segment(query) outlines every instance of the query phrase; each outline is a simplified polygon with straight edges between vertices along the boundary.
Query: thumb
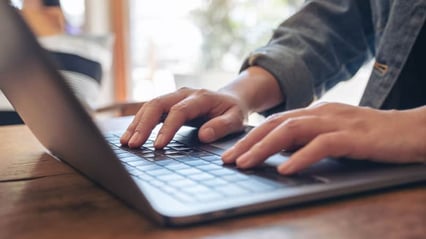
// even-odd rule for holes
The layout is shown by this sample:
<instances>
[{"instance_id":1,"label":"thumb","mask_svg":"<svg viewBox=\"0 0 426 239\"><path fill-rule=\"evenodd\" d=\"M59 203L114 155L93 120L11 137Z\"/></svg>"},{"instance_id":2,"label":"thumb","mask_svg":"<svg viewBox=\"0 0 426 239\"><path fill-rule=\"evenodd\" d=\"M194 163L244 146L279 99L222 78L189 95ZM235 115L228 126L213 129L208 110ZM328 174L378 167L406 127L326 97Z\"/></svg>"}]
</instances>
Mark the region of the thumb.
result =
<instances>
[{"instance_id":1,"label":"thumb","mask_svg":"<svg viewBox=\"0 0 426 239\"><path fill-rule=\"evenodd\" d=\"M235 107L229 110L224 114L214 118L205 123L200 129L198 135L200 141L207 143L214 141L232 133L235 133L244 130L244 122L245 118L242 112Z\"/></svg>"}]
</instances>

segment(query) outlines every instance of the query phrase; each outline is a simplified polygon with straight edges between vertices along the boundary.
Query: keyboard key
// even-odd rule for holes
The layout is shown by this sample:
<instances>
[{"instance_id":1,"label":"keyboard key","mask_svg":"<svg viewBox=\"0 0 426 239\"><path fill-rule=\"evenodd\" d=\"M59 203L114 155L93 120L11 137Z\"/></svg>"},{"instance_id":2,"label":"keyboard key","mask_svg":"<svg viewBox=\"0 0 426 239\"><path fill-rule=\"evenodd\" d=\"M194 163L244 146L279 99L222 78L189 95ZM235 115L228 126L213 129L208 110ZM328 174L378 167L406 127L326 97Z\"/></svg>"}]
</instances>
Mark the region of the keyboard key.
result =
<instances>
[{"instance_id":1,"label":"keyboard key","mask_svg":"<svg viewBox=\"0 0 426 239\"><path fill-rule=\"evenodd\" d=\"M199 185L193 181L189 179L185 179L187 178L184 179L175 181L172 181L168 182L168 184L177 188L189 187Z\"/></svg>"},{"instance_id":2,"label":"keyboard key","mask_svg":"<svg viewBox=\"0 0 426 239\"><path fill-rule=\"evenodd\" d=\"M185 157L180 157L175 159L181 162L186 163L192 161L197 161L201 159L193 157L192 157L188 155L183 156Z\"/></svg>"},{"instance_id":3,"label":"keyboard key","mask_svg":"<svg viewBox=\"0 0 426 239\"><path fill-rule=\"evenodd\" d=\"M215 190L225 195L230 196L244 195L245 194L250 193L250 191L241 187L235 185L231 185L230 184L226 185L214 188L217 189Z\"/></svg>"},{"instance_id":4,"label":"keyboard key","mask_svg":"<svg viewBox=\"0 0 426 239\"><path fill-rule=\"evenodd\" d=\"M133 162L140 161L141 159L141 158L135 155L131 154L124 156L120 156L119 159L120 161L125 162Z\"/></svg>"},{"instance_id":5,"label":"keyboard key","mask_svg":"<svg viewBox=\"0 0 426 239\"><path fill-rule=\"evenodd\" d=\"M166 168L174 171L186 169L190 169L191 168L190 166L179 162L180 163L174 164L170 164L164 165L164 168Z\"/></svg>"},{"instance_id":6,"label":"keyboard key","mask_svg":"<svg viewBox=\"0 0 426 239\"><path fill-rule=\"evenodd\" d=\"M158 176L157 178L165 182L176 181L185 179L185 177L181 175L174 173L170 173L172 174L162 175Z\"/></svg>"},{"instance_id":7,"label":"keyboard key","mask_svg":"<svg viewBox=\"0 0 426 239\"><path fill-rule=\"evenodd\" d=\"M138 159L140 160L134 161L130 161L125 163L129 165L130 165L134 167L136 167L148 165L153 165L153 163L140 158Z\"/></svg>"},{"instance_id":8,"label":"keyboard key","mask_svg":"<svg viewBox=\"0 0 426 239\"><path fill-rule=\"evenodd\" d=\"M246 180L250 179L249 177L238 172L238 173L231 174L227 175L222 175L221 178L225 180L230 182L234 182Z\"/></svg>"},{"instance_id":9,"label":"keyboard key","mask_svg":"<svg viewBox=\"0 0 426 239\"><path fill-rule=\"evenodd\" d=\"M166 185L165 183L159 180L153 180L149 182L150 184L158 188L161 188Z\"/></svg>"},{"instance_id":10,"label":"keyboard key","mask_svg":"<svg viewBox=\"0 0 426 239\"><path fill-rule=\"evenodd\" d=\"M156 177L163 175L166 175L171 173L171 171L163 168L159 168L161 169L150 170L146 170L145 172L150 175Z\"/></svg>"},{"instance_id":11,"label":"keyboard key","mask_svg":"<svg viewBox=\"0 0 426 239\"><path fill-rule=\"evenodd\" d=\"M233 170L225 168L219 168L221 169L213 170L209 171L209 173L210 173L217 176L221 176L225 175L236 174L237 172Z\"/></svg>"},{"instance_id":12,"label":"keyboard key","mask_svg":"<svg viewBox=\"0 0 426 239\"><path fill-rule=\"evenodd\" d=\"M205 165L200 165L194 166L197 168L204 171L209 171L216 170L224 168L218 165L212 164L207 164Z\"/></svg>"},{"instance_id":13,"label":"keyboard key","mask_svg":"<svg viewBox=\"0 0 426 239\"><path fill-rule=\"evenodd\" d=\"M138 171L137 174L135 174L136 177L141 180L146 182L150 182L156 180L155 178L147 174L140 171Z\"/></svg>"},{"instance_id":14,"label":"keyboard key","mask_svg":"<svg viewBox=\"0 0 426 239\"><path fill-rule=\"evenodd\" d=\"M235 183L253 192L262 192L269 191L277 189L277 187L255 180L247 180L243 181L239 181Z\"/></svg>"},{"instance_id":15,"label":"keyboard key","mask_svg":"<svg viewBox=\"0 0 426 239\"><path fill-rule=\"evenodd\" d=\"M138 180L146 182L158 188L183 202L189 203L194 201L205 202L221 199L228 196L239 196L254 193L268 192L282 188L303 184L317 183L317 180L306 177L299 176L285 177L276 173L276 168L270 167L261 167L254 169L241 171L235 168L235 165L224 165L220 156L197 148L193 148L173 139L164 149L156 150L153 145L155 137L151 137L143 146L138 149L132 149L119 145L119 136L108 136L107 138L116 154L120 159L124 167L128 170L130 175Z\"/></svg>"},{"instance_id":16,"label":"keyboard key","mask_svg":"<svg viewBox=\"0 0 426 239\"><path fill-rule=\"evenodd\" d=\"M213 155L212 154L208 152L199 150L192 150L194 151L189 151L188 154L189 155L193 157L197 157L197 158L201 157L205 157Z\"/></svg>"},{"instance_id":17,"label":"keyboard key","mask_svg":"<svg viewBox=\"0 0 426 239\"><path fill-rule=\"evenodd\" d=\"M119 146L121 146L120 139L116 137L112 136L114 137L110 137L106 138L108 142L109 143L113 145L121 147Z\"/></svg>"},{"instance_id":18,"label":"keyboard key","mask_svg":"<svg viewBox=\"0 0 426 239\"><path fill-rule=\"evenodd\" d=\"M187 187L182 187L181 189L187 193L192 194L192 195L206 193L210 191L211 190L207 187L203 185L193 185L195 186Z\"/></svg>"},{"instance_id":19,"label":"keyboard key","mask_svg":"<svg viewBox=\"0 0 426 239\"><path fill-rule=\"evenodd\" d=\"M212 175L207 173L196 173L198 174L188 175L187 177L193 180L198 181L202 181L211 179L216 178Z\"/></svg>"},{"instance_id":20,"label":"keyboard key","mask_svg":"<svg viewBox=\"0 0 426 239\"><path fill-rule=\"evenodd\" d=\"M141 172L140 171L133 167L129 166L130 167L126 167L126 168L129 173L129 174L133 175L137 175Z\"/></svg>"},{"instance_id":21,"label":"keyboard key","mask_svg":"<svg viewBox=\"0 0 426 239\"><path fill-rule=\"evenodd\" d=\"M173 159L168 158L160 161L156 161L155 164L163 166L177 164L182 164L182 163Z\"/></svg>"},{"instance_id":22,"label":"keyboard key","mask_svg":"<svg viewBox=\"0 0 426 239\"><path fill-rule=\"evenodd\" d=\"M181 161L184 163L188 165L195 166L197 166L209 164L209 163L205 161L200 159L195 159L197 160L193 160Z\"/></svg>"},{"instance_id":23,"label":"keyboard key","mask_svg":"<svg viewBox=\"0 0 426 239\"><path fill-rule=\"evenodd\" d=\"M202 184L212 187L217 187L222 186L228 184L228 182L220 178L216 178L218 177L215 178L204 180L200 183L204 183Z\"/></svg>"},{"instance_id":24,"label":"keyboard key","mask_svg":"<svg viewBox=\"0 0 426 239\"><path fill-rule=\"evenodd\" d=\"M169 159L167 156L158 154L156 155L151 159L154 161L160 161Z\"/></svg>"},{"instance_id":25,"label":"keyboard key","mask_svg":"<svg viewBox=\"0 0 426 239\"><path fill-rule=\"evenodd\" d=\"M204 156L200 157L204 160L209 161L214 161L221 160L221 157L216 155L211 155L209 156Z\"/></svg>"},{"instance_id":26,"label":"keyboard key","mask_svg":"<svg viewBox=\"0 0 426 239\"><path fill-rule=\"evenodd\" d=\"M195 168L188 168L186 169L180 169L174 170L177 172L183 175L190 175L203 173L204 172Z\"/></svg>"},{"instance_id":27,"label":"keyboard key","mask_svg":"<svg viewBox=\"0 0 426 239\"><path fill-rule=\"evenodd\" d=\"M136 166L136 168L142 171L146 171L153 170L164 169L161 166L154 164L151 163L151 164L140 165Z\"/></svg>"}]
</instances>

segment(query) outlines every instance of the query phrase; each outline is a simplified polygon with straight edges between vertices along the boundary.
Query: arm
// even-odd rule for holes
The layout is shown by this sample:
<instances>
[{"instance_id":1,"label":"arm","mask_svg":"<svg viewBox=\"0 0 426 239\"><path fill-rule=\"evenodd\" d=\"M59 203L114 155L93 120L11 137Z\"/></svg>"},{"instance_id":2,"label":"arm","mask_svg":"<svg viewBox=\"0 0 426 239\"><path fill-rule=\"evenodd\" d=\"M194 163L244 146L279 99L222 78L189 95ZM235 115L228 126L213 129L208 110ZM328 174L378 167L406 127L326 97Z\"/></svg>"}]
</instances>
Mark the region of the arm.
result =
<instances>
[{"instance_id":1,"label":"arm","mask_svg":"<svg viewBox=\"0 0 426 239\"><path fill-rule=\"evenodd\" d=\"M306 106L339 81L349 79L359 68L362 64L374 54L374 34L369 0L330 0L328 1L310 1L297 13L284 22L275 30L272 38L267 45L256 50L244 62L242 69L255 65L262 67L272 74L278 81L282 94L286 96L282 106L266 113L267 114Z\"/></svg>"},{"instance_id":2,"label":"arm","mask_svg":"<svg viewBox=\"0 0 426 239\"><path fill-rule=\"evenodd\" d=\"M144 104L138 112L127 130L121 138L121 143L133 147L138 147L146 141L152 130L160 121L165 112L168 114L160 130L155 143L155 147L162 148L169 142L180 127L187 122L194 119L201 118L206 122L201 127L199 131L199 137L202 142L210 142L242 129L245 120L250 112L265 110L281 102L283 98L279 89L277 82L270 73L259 67L251 67L241 72L237 79L217 92L205 90L198 90L186 88L181 89L176 92L162 96Z\"/></svg>"},{"instance_id":3,"label":"arm","mask_svg":"<svg viewBox=\"0 0 426 239\"><path fill-rule=\"evenodd\" d=\"M341 104L324 104L314 107L290 111L274 115L253 131L222 156L225 163L235 162L239 168L249 168L257 165L271 155L283 149L289 150L298 149L288 160L278 167L278 171L283 174L292 174L326 157L348 157L356 159L367 159L384 162L396 163L425 162L426 156L426 106L404 111L388 111L358 107Z\"/></svg>"}]
</instances>

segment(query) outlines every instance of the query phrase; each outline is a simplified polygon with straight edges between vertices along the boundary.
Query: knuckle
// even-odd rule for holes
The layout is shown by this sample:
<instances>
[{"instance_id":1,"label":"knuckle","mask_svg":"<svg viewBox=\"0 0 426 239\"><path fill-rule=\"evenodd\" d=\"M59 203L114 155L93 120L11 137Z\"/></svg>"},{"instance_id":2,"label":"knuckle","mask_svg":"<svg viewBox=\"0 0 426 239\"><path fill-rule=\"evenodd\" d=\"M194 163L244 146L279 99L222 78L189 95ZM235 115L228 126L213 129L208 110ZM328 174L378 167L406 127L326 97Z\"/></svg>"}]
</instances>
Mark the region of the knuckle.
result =
<instances>
[{"instance_id":1,"label":"knuckle","mask_svg":"<svg viewBox=\"0 0 426 239\"><path fill-rule=\"evenodd\" d=\"M366 134L369 133L370 130L369 125L365 120L359 118L355 118L350 121L350 129L356 130L358 132L362 132Z\"/></svg>"},{"instance_id":2,"label":"knuckle","mask_svg":"<svg viewBox=\"0 0 426 239\"><path fill-rule=\"evenodd\" d=\"M146 120L142 119L137 122L135 122L133 126L135 131L139 131L144 128L146 128L147 123Z\"/></svg>"},{"instance_id":3,"label":"knuckle","mask_svg":"<svg viewBox=\"0 0 426 239\"><path fill-rule=\"evenodd\" d=\"M197 90L194 94L197 98L205 98L210 96L210 91L205 89L201 89Z\"/></svg>"},{"instance_id":4,"label":"knuckle","mask_svg":"<svg viewBox=\"0 0 426 239\"><path fill-rule=\"evenodd\" d=\"M181 87L176 91L179 92L186 92L194 90L193 89L189 87Z\"/></svg>"},{"instance_id":5,"label":"knuckle","mask_svg":"<svg viewBox=\"0 0 426 239\"><path fill-rule=\"evenodd\" d=\"M287 131L298 131L302 126L302 122L296 118L288 118L290 119L286 119L282 125Z\"/></svg>"},{"instance_id":6,"label":"knuckle","mask_svg":"<svg viewBox=\"0 0 426 239\"><path fill-rule=\"evenodd\" d=\"M339 104L338 103L322 102L318 104L314 107L315 110L322 111L326 111L333 110L339 107Z\"/></svg>"},{"instance_id":7,"label":"knuckle","mask_svg":"<svg viewBox=\"0 0 426 239\"><path fill-rule=\"evenodd\" d=\"M322 103L317 106L312 110L316 111L319 114L327 114L342 117L350 117L355 113L354 108L355 107L340 103Z\"/></svg>"},{"instance_id":8,"label":"knuckle","mask_svg":"<svg viewBox=\"0 0 426 239\"><path fill-rule=\"evenodd\" d=\"M283 121L282 116L282 114L281 113L278 113L268 116L266 120L265 121L266 124L274 124L274 125L282 122Z\"/></svg>"},{"instance_id":9,"label":"knuckle","mask_svg":"<svg viewBox=\"0 0 426 239\"><path fill-rule=\"evenodd\" d=\"M234 109L227 114L225 118L229 125L236 126L242 127L243 126L246 119L247 118L243 110L239 108L235 107Z\"/></svg>"},{"instance_id":10,"label":"knuckle","mask_svg":"<svg viewBox=\"0 0 426 239\"><path fill-rule=\"evenodd\" d=\"M155 98L151 100L144 105L144 107L149 108L157 108L161 107L162 109L162 106L164 103L161 97L156 97L158 98Z\"/></svg>"},{"instance_id":11,"label":"knuckle","mask_svg":"<svg viewBox=\"0 0 426 239\"><path fill-rule=\"evenodd\" d=\"M236 128L241 128L243 125L243 121L241 120L235 120L234 118L226 117L222 122L223 129L229 130L238 129Z\"/></svg>"},{"instance_id":12,"label":"knuckle","mask_svg":"<svg viewBox=\"0 0 426 239\"><path fill-rule=\"evenodd\" d=\"M174 105L170 108L170 114L182 113L186 114L184 113L189 113L190 109L190 107L188 103L186 102L181 102L181 103Z\"/></svg>"}]
</instances>

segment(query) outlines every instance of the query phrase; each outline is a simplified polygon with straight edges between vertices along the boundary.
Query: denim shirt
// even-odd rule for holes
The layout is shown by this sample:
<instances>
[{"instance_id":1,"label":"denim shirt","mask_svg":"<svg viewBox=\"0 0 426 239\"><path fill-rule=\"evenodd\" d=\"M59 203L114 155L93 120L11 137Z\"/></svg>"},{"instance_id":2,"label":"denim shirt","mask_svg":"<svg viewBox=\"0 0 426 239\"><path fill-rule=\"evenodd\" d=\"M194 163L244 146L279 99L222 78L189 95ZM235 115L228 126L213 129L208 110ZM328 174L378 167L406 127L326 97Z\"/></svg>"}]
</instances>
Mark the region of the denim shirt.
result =
<instances>
[{"instance_id":1,"label":"denim shirt","mask_svg":"<svg viewBox=\"0 0 426 239\"><path fill-rule=\"evenodd\" d=\"M305 3L301 10L285 21L275 30L271 39L267 45L252 52L243 64L241 71L252 65L260 66L270 72L277 79L286 102L264 113L269 114L279 111L304 107L320 96L326 91L341 81L350 79L365 62L374 57L376 61L360 105L378 108L382 105L397 79L406 61L426 18L426 0L312 0Z\"/></svg>"}]
</instances>

